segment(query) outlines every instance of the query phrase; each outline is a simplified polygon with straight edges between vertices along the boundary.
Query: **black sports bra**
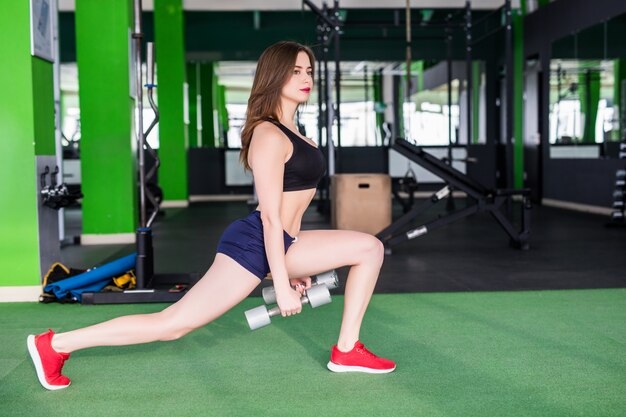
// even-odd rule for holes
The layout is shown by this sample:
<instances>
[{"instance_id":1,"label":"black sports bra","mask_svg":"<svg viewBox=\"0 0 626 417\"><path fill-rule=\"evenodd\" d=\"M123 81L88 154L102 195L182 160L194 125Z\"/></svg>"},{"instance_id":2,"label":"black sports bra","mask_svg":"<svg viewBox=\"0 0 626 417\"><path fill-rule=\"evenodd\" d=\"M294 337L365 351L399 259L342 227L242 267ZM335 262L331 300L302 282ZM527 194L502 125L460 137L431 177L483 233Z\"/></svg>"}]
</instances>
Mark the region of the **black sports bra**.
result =
<instances>
[{"instance_id":1,"label":"black sports bra","mask_svg":"<svg viewBox=\"0 0 626 417\"><path fill-rule=\"evenodd\" d=\"M285 162L283 180L283 191L295 191L316 188L318 184L325 172L325 160L322 151L318 148L308 143L288 128L277 121L272 119L267 119L281 129L293 144L293 152L289 160Z\"/></svg>"}]
</instances>

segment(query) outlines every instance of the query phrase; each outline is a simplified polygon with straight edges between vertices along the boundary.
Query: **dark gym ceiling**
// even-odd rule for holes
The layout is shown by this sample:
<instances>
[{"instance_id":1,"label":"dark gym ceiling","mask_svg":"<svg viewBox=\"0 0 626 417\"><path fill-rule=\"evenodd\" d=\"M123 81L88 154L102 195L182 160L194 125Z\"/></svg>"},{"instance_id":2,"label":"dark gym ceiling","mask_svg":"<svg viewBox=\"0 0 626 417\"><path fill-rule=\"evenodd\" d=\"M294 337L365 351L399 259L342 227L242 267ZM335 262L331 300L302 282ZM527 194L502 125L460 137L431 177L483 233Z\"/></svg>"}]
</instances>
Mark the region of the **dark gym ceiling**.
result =
<instances>
[{"instance_id":1,"label":"dark gym ceiling","mask_svg":"<svg viewBox=\"0 0 626 417\"><path fill-rule=\"evenodd\" d=\"M265 11L257 12L203 11L185 11L185 39L188 61L256 60L264 48L277 41L286 39L295 40L313 46L318 44L316 33L317 18L311 11ZM345 61L366 60L404 61L406 42L405 11L401 9L370 9L364 10L350 9L345 11L345 22L341 39L341 59ZM446 35L446 23L451 22L454 27L451 31L452 39L451 52L453 59L465 59L464 9L413 9L411 13L412 27L412 59L443 60L447 58ZM74 12L60 12L61 62L76 62ZM474 27L474 37L478 38L483 34L499 26L501 19L500 13L494 13ZM143 29L147 40L154 40L153 12L143 12ZM479 58L493 49L493 38L474 47L475 58ZM472 19L477 21L491 12L484 10L472 11Z\"/></svg>"}]
</instances>

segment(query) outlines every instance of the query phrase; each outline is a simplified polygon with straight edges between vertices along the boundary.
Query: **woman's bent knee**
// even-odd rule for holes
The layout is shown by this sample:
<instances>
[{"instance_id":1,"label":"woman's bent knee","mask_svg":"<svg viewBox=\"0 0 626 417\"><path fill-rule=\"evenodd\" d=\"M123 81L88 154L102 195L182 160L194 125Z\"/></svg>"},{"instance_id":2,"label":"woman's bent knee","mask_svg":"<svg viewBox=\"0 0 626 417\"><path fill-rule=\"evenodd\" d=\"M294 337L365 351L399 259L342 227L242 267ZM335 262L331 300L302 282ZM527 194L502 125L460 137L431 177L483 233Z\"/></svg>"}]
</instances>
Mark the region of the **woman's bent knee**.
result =
<instances>
[{"instance_id":1,"label":"woman's bent knee","mask_svg":"<svg viewBox=\"0 0 626 417\"><path fill-rule=\"evenodd\" d=\"M385 248L383 243L379 239L374 237L373 239L372 246L373 246L372 251L377 263L382 264L384 260Z\"/></svg>"},{"instance_id":2,"label":"woman's bent knee","mask_svg":"<svg viewBox=\"0 0 626 417\"><path fill-rule=\"evenodd\" d=\"M384 259L384 244L380 240L375 237L371 235L364 234L362 245L363 244L361 255L363 262L371 263L381 265Z\"/></svg>"}]
</instances>

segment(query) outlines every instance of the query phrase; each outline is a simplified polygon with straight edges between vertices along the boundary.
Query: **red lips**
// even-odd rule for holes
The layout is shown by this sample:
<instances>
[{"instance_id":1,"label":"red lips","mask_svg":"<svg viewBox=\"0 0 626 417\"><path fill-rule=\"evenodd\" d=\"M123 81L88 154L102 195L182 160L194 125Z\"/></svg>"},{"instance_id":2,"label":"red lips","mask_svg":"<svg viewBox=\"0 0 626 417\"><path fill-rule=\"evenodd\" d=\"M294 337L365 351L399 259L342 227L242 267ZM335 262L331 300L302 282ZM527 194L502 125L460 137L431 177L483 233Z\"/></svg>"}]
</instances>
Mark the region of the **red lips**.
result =
<instances>
[{"instance_id":1,"label":"red lips","mask_svg":"<svg viewBox=\"0 0 626 417\"><path fill-rule=\"evenodd\" d=\"M299 90L305 92L307 93L311 91L311 89L309 88L306 88Z\"/></svg>"}]
</instances>

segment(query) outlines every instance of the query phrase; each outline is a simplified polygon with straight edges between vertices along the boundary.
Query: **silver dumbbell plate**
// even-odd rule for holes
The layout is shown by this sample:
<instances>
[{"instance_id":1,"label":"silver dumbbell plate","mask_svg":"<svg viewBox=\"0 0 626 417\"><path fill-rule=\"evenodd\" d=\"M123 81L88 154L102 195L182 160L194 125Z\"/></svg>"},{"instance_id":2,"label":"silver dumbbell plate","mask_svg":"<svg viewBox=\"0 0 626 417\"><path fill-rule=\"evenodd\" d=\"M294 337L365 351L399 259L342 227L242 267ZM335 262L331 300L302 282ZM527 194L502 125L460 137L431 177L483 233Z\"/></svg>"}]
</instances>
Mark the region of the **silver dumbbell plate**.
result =
<instances>
[{"instance_id":1,"label":"silver dumbbell plate","mask_svg":"<svg viewBox=\"0 0 626 417\"><path fill-rule=\"evenodd\" d=\"M267 286L269 287L264 287L262 291L262 296L264 300L265 304L267 304L267 305L276 303L276 296L274 286Z\"/></svg>"},{"instance_id":2,"label":"silver dumbbell plate","mask_svg":"<svg viewBox=\"0 0 626 417\"><path fill-rule=\"evenodd\" d=\"M322 305L330 303L332 301L330 293L328 288L324 285L319 285L312 287L307 291L306 296L308 299L309 303L312 308L315 308Z\"/></svg>"},{"instance_id":3,"label":"silver dumbbell plate","mask_svg":"<svg viewBox=\"0 0 626 417\"><path fill-rule=\"evenodd\" d=\"M329 290L337 288L339 284L338 276L336 270L333 270L317 275L315 281L317 285L325 285Z\"/></svg>"},{"instance_id":4,"label":"silver dumbbell plate","mask_svg":"<svg viewBox=\"0 0 626 417\"><path fill-rule=\"evenodd\" d=\"M314 285L324 285L330 290L338 288L339 284L338 276L336 270L331 270L315 276L315 280ZM269 286L262 289L262 296L266 305L276 304L276 296L274 286Z\"/></svg>"},{"instance_id":5,"label":"silver dumbbell plate","mask_svg":"<svg viewBox=\"0 0 626 417\"><path fill-rule=\"evenodd\" d=\"M254 330L271 324L271 319L268 313L267 307L265 305L261 305L261 306L248 310L245 313L246 318L248 323L251 330Z\"/></svg>"}]
</instances>

